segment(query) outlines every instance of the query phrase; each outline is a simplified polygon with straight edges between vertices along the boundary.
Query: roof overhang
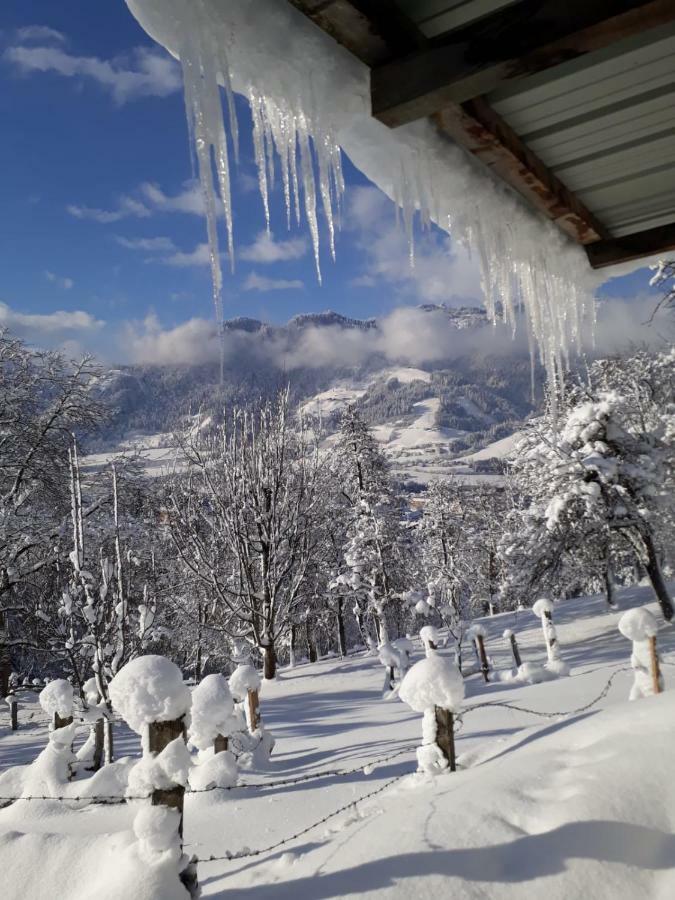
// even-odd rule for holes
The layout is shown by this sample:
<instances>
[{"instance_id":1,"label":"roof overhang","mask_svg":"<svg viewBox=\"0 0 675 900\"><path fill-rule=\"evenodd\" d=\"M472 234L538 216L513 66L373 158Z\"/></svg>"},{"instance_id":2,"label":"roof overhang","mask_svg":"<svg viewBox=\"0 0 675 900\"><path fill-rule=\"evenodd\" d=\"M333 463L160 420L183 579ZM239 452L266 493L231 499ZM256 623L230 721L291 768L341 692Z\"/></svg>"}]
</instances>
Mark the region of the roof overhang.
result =
<instances>
[{"instance_id":1,"label":"roof overhang","mask_svg":"<svg viewBox=\"0 0 675 900\"><path fill-rule=\"evenodd\" d=\"M669 0L470 0L288 0L371 69L372 115L391 128L429 117L438 130L473 156L585 249L593 269L675 250L675 2Z\"/></svg>"}]
</instances>

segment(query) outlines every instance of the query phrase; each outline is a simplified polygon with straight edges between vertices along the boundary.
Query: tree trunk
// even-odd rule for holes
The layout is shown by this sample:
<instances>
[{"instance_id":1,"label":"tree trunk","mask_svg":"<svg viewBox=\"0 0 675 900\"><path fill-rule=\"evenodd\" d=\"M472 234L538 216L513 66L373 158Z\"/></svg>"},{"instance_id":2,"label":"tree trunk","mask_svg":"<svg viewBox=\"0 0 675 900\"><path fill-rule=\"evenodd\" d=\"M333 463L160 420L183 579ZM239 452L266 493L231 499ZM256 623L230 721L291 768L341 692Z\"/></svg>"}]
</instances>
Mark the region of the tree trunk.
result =
<instances>
[{"instance_id":1,"label":"tree trunk","mask_svg":"<svg viewBox=\"0 0 675 900\"><path fill-rule=\"evenodd\" d=\"M10 650L6 643L8 636L7 618L6 613L0 611L0 698L6 697L9 693L9 685L12 667L11 656Z\"/></svg>"},{"instance_id":2,"label":"tree trunk","mask_svg":"<svg viewBox=\"0 0 675 900\"><path fill-rule=\"evenodd\" d=\"M347 655L345 626L343 610L343 600L338 598L337 611L338 646L340 656L343 658Z\"/></svg>"},{"instance_id":3,"label":"tree trunk","mask_svg":"<svg viewBox=\"0 0 675 900\"><path fill-rule=\"evenodd\" d=\"M655 593L663 615L668 622L673 618L674 610L670 596L661 571L656 551L650 534L643 535L643 540L647 553L648 559L645 567Z\"/></svg>"},{"instance_id":4,"label":"tree trunk","mask_svg":"<svg viewBox=\"0 0 675 900\"><path fill-rule=\"evenodd\" d=\"M296 625L291 625L290 629L289 644L289 667L294 668L296 664L295 652L296 634Z\"/></svg>"},{"instance_id":5,"label":"tree trunk","mask_svg":"<svg viewBox=\"0 0 675 900\"><path fill-rule=\"evenodd\" d=\"M317 651L313 631L310 625L309 620L306 623L306 637L308 657L310 662L313 663L317 661Z\"/></svg>"},{"instance_id":6,"label":"tree trunk","mask_svg":"<svg viewBox=\"0 0 675 900\"><path fill-rule=\"evenodd\" d=\"M270 642L263 649L263 661L264 667L263 674L264 678L270 680L275 678L277 662L274 644Z\"/></svg>"}]
</instances>

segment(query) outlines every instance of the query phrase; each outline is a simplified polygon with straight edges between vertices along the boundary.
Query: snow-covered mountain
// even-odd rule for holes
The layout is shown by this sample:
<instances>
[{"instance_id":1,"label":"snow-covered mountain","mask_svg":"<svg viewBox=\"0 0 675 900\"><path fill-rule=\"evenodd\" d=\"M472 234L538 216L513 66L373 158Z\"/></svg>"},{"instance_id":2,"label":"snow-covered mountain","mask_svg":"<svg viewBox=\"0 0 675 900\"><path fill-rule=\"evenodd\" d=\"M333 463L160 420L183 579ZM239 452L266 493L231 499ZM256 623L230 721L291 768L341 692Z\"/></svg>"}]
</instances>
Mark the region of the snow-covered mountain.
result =
<instances>
[{"instance_id":1,"label":"snow-covered mountain","mask_svg":"<svg viewBox=\"0 0 675 900\"><path fill-rule=\"evenodd\" d=\"M187 366L135 366L110 369L96 386L111 408L111 421L94 450L106 450L131 441L155 452L160 435L175 430L185 416L219 415L230 405L269 396L288 384L293 400L304 414L320 419L329 440L337 427L341 410L348 404L356 404L383 445L395 471L404 479L424 481L457 468L456 460L514 433L533 409L529 359L508 347L508 354L480 353L471 339L485 332L488 322L484 309L428 304L417 309L417 315L461 335L447 355L410 366L403 353L401 363L392 360L386 321L353 319L331 311L298 315L282 326L242 316L225 322L226 354L224 384L220 385L217 361ZM482 469L489 450L480 459Z\"/></svg>"}]
</instances>

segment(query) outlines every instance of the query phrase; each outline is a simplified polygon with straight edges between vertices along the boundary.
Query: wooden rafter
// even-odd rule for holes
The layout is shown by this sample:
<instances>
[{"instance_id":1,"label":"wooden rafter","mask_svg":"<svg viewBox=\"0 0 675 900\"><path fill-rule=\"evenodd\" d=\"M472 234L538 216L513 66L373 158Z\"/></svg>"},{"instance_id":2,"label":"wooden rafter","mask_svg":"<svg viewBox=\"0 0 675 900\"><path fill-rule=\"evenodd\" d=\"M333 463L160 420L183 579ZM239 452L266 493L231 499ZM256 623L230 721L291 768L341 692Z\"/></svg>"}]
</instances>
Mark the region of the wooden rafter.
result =
<instances>
[{"instance_id":1,"label":"wooden rafter","mask_svg":"<svg viewBox=\"0 0 675 900\"><path fill-rule=\"evenodd\" d=\"M514 131L484 99L477 98L462 105L452 104L436 115L435 120L440 130L466 149L549 218L578 243L585 244L611 237L610 233L583 204L548 168L531 149L527 147Z\"/></svg>"},{"instance_id":2,"label":"wooden rafter","mask_svg":"<svg viewBox=\"0 0 675 900\"><path fill-rule=\"evenodd\" d=\"M460 103L487 93L501 84L530 76L652 28L675 21L675 0L524 0L477 22L451 32L443 37L444 43L375 66L372 71L371 86L373 115L388 126L395 127L434 114L450 103Z\"/></svg>"},{"instance_id":3,"label":"wooden rafter","mask_svg":"<svg viewBox=\"0 0 675 900\"><path fill-rule=\"evenodd\" d=\"M585 248L591 266L596 269L649 256L655 256L675 252L675 222L621 237L601 241L590 245Z\"/></svg>"}]
</instances>

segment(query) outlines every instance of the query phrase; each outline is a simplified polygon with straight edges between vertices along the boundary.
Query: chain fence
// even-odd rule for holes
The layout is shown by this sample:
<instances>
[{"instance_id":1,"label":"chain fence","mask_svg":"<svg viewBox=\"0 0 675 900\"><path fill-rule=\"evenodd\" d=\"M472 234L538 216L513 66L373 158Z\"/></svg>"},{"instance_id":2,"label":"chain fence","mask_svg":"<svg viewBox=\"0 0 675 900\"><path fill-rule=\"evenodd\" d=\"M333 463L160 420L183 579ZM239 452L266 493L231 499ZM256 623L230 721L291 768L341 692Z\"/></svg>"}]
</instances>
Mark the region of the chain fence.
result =
<instances>
[{"instance_id":1,"label":"chain fence","mask_svg":"<svg viewBox=\"0 0 675 900\"><path fill-rule=\"evenodd\" d=\"M412 753L420 741L415 741L393 752L364 763L344 769L329 769L290 778L272 779L264 781L248 781L226 786L215 786L187 791L186 796L221 791L249 790L266 791L322 779L346 777L361 772L368 776L377 768L396 758ZM390 778L367 793L342 805L298 831L267 846L253 849L245 847L237 851L226 851L221 854L212 854L192 858L197 863L237 860L265 855L295 841L336 817L381 794L394 784L409 776L409 771ZM590 701L575 709L551 712L529 708L505 701L493 700L466 706L457 717L460 727L467 715L481 709L507 709L532 716L550 719L579 715L597 706L608 694L615 680L620 674L632 671L631 666L623 666L613 671L600 692ZM54 801L58 802L99 805L119 805L134 801L150 800L151 793L140 795L85 795L76 796L58 795L0 796L0 804L6 805L10 803L24 801ZM661 660L670 666L675 663ZM186 847L195 846L187 843Z\"/></svg>"}]
</instances>

